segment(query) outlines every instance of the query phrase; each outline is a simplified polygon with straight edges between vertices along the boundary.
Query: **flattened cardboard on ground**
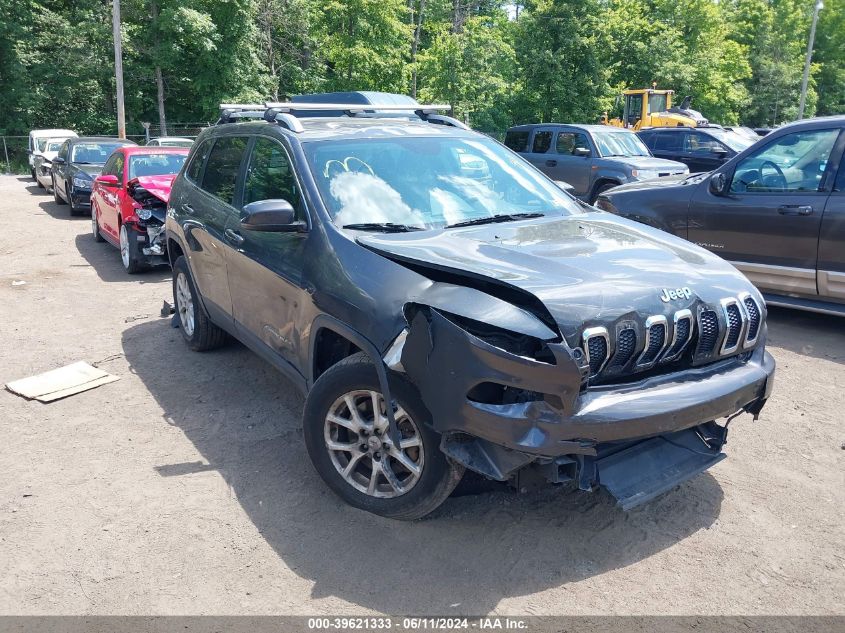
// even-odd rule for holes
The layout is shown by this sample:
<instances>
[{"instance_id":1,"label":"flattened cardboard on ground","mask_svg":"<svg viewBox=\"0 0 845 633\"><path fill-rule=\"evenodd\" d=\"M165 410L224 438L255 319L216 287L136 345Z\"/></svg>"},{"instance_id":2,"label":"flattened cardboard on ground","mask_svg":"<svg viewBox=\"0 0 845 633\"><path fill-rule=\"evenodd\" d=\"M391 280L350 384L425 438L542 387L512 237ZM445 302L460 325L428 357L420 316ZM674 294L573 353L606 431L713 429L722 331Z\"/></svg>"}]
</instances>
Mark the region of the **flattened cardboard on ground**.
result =
<instances>
[{"instance_id":1,"label":"flattened cardboard on ground","mask_svg":"<svg viewBox=\"0 0 845 633\"><path fill-rule=\"evenodd\" d=\"M118 376L112 375L83 361L37 375L7 383L6 388L11 392L29 399L35 399L47 403L106 384L119 380Z\"/></svg>"}]
</instances>

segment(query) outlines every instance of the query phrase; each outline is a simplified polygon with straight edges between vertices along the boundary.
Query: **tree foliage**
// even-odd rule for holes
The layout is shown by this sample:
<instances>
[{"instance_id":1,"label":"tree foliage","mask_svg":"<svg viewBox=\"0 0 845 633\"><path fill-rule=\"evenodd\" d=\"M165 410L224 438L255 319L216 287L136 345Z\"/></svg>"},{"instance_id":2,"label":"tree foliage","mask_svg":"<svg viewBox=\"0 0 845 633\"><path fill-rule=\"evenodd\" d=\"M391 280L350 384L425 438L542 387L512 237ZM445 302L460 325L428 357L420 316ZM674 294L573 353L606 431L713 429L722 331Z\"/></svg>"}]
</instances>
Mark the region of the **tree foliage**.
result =
<instances>
[{"instance_id":1,"label":"tree foliage","mask_svg":"<svg viewBox=\"0 0 845 633\"><path fill-rule=\"evenodd\" d=\"M301 92L343 90L379 90L405 93L451 105L455 115L483 131L500 132L513 123L551 121L593 122L612 107L621 89L657 85L693 97L693 106L714 122L774 125L796 117L813 2L806 0L530 0L518 3L490 0L122 0L125 95L129 129L138 133L142 120L213 121L220 101L278 100ZM85 132L112 133L116 131L110 0L17 0L7 5L0 27L0 133L23 133L32 127L63 126ZM819 18L806 115L845 112L845 0L827 0Z\"/></svg>"}]
</instances>

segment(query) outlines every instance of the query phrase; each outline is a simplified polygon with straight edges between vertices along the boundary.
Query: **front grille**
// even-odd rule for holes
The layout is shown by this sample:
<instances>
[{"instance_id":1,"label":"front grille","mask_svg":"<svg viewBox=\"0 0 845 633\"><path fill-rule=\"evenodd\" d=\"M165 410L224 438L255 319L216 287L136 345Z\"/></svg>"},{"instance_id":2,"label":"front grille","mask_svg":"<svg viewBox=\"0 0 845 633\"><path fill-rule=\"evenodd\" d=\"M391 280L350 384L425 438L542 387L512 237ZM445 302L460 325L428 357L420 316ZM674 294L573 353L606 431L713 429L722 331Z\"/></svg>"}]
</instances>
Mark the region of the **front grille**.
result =
<instances>
[{"instance_id":1,"label":"front grille","mask_svg":"<svg viewBox=\"0 0 845 633\"><path fill-rule=\"evenodd\" d=\"M748 330L746 334L745 347L749 347L755 343L758 336L761 323L761 315L760 310L755 300L750 295L741 296L749 320Z\"/></svg>"},{"instance_id":2,"label":"front grille","mask_svg":"<svg viewBox=\"0 0 845 633\"><path fill-rule=\"evenodd\" d=\"M654 364L658 357L665 347L667 339L667 322L665 317L660 316L658 317L653 316L646 320L646 329L647 333L646 346L637 363L638 366L648 366Z\"/></svg>"},{"instance_id":3,"label":"front grille","mask_svg":"<svg viewBox=\"0 0 845 633\"><path fill-rule=\"evenodd\" d=\"M633 356L636 349L637 337L635 329L629 327L620 331L617 338L617 344L615 353L612 364L615 367L623 367L630 361Z\"/></svg>"},{"instance_id":4,"label":"front grille","mask_svg":"<svg viewBox=\"0 0 845 633\"><path fill-rule=\"evenodd\" d=\"M718 317L715 311L711 310L703 310L699 316L699 339L697 349L697 354L707 354L712 353L718 339L719 331Z\"/></svg>"},{"instance_id":5,"label":"front grille","mask_svg":"<svg viewBox=\"0 0 845 633\"><path fill-rule=\"evenodd\" d=\"M607 342L601 337L596 336L596 337L591 338L588 344L589 354L589 361L591 373L596 373L602 366L607 356Z\"/></svg>"},{"instance_id":6,"label":"front grille","mask_svg":"<svg viewBox=\"0 0 845 633\"><path fill-rule=\"evenodd\" d=\"M590 375L598 374L607 362L609 353L609 335L607 329L603 327L592 327L584 330L582 336L589 367Z\"/></svg>"},{"instance_id":7,"label":"front grille","mask_svg":"<svg viewBox=\"0 0 845 633\"><path fill-rule=\"evenodd\" d=\"M760 304L747 292L738 296L722 299L716 306L699 303L695 307L678 310L668 318L663 314L649 316L641 327L629 320L614 324L613 330L603 326L595 326L584 329L581 336L582 348L588 367L590 381L629 380L625 377L630 374L633 380L638 374L671 371L670 367L679 368L699 365L744 352L739 358L743 362L747 362L763 328L764 313ZM610 336L609 331L615 332L615 337Z\"/></svg>"},{"instance_id":8,"label":"front grille","mask_svg":"<svg viewBox=\"0 0 845 633\"><path fill-rule=\"evenodd\" d=\"M660 362L667 362L675 360L679 357L690 341L693 333L693 323L692 312L687 309L675 312L674 319L674 329L673 340L671 345Z\"/></svg>"}]
</instances>

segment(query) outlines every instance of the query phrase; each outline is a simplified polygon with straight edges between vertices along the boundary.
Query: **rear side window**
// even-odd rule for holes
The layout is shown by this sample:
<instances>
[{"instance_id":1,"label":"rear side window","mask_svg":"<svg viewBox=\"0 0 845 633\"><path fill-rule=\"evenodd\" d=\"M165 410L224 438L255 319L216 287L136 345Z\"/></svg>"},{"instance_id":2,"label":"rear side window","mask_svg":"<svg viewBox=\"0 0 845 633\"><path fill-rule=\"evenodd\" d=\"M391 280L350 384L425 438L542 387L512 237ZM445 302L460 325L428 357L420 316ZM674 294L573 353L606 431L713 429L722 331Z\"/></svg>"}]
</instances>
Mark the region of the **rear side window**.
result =
<instances>
[{"instance_id":1,"label":"rear side window","mask_svg":"<svg viewBox=\"0 0 845 633\"><path fill-rule=\"evenodd\" d=\"M682 147L683 141L684 133L669 132L671 133L655 134L652 146L654 150L673 151L680 151Z\"/></svg>"},{"instance_id":2,"label":"rear side window","mask_svg":"<svg viewBox=\"0 0 845 633\"><path fill-rule=\"evenodd\" d=\"M552 137L552 132L548 131L543 131L541 132L536 132L534 138L532 151L535 153L545 153L550 149Z\"/></svg>"},{"instance_id":3,"label":"rear side window","mask_svg":"<svg viewBox=\"0 0 845 633\"><path fill-rule=\"evenodd\" d=\"M253 147L245 180L243 202L245 204L261 200L280 199L287 200L301 217L302 211L302 197L287 153L281 144L271 139L258 137Z\"/></svg>"},{"instance_id":4,"label":"rear side window","mask_svg":"<svg viewBox=\"0 0 845 633\"><path fill-rule=\"evenodd\" d=\"M698 132L690 132L686 134L685 151L689 152L704 153L709 153L715 148L719 149L722 148L721 143L712 137Z\"/></svg>"},{"instance_id":5,"label":"rear side window","mask_svg":"<svg viewBox=\"0 0 845 633\"><path fill-rule=\"evenodd\" d=\"M188 178L195 182L199 182L201 171L211 145L211 141L205 140L200 146L194 154L188 167L186 174Z\"/></svg>"},{"instance_id":6,"label":"rear side window","mask_svg":"<svg viewBox=\"0 0 845 633\"><path fill-rule=\"evenodd\" d=\"M525 152L527 149L529 137L529 131L512 131L506 133L504 141L505 146L514 151L519 152Z\"/></svg>"},{"instance_id":7,"label":"rear side window","mask_svg":"<svg viewBox=\"0 0 845 633\"><path fill-rule=\"evenodd\" d=\"M224 137L216 140L209 154L202 180L201 188L230 205L234 204L236 181L247 144L247 137Z\"/></svg>"},{"instance_id":8,"label":"rear side window","mask_svg":"<svg viewBox=\"0 0 845 633\"><path fill-rule=\"evenodd\" d=\"M561 132L557 137L556 151L560 154L573 155L576 148L580 148L589 149L589 144L585 135L581 133L573 132Z\"/></svg>"}]
</instances>

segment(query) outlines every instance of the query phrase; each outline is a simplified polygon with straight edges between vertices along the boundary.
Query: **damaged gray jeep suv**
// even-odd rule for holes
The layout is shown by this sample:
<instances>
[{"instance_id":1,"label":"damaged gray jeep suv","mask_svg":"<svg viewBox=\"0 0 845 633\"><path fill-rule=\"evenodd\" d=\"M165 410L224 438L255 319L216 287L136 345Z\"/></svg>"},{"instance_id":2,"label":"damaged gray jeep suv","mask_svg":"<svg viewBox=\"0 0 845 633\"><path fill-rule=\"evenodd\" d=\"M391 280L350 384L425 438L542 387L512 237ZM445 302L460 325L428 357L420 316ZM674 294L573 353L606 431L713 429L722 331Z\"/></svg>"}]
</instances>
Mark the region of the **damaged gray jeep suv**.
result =
<instances>
[{"instance_id":1,"label":"damaged gray jeep suv","mask_svg":"<svg viewBox=\"0 0 845 633\"><path fill-rule=\"evenodd\" d=\"M437 112L436 106L290 103L227 107L219 123L201 133L172 189L166 227L178 324L189 348L199 351L215 348L231 334L280 370L306 395L303 429L309 457L325 483L350 505L391 518L414 519L430 513L446 499L467 469L524 488L544 482L571 482L585 492L603 486L627 509L668 490L721 460L730 417L745 411L757 416L771 392L774 361L765 350L767 310L759 292L727 262L679 238L605 213L587 212L549 179L506 147ZM307 106L309 117L295 116Z\"/></svg>"}]
</instances>

